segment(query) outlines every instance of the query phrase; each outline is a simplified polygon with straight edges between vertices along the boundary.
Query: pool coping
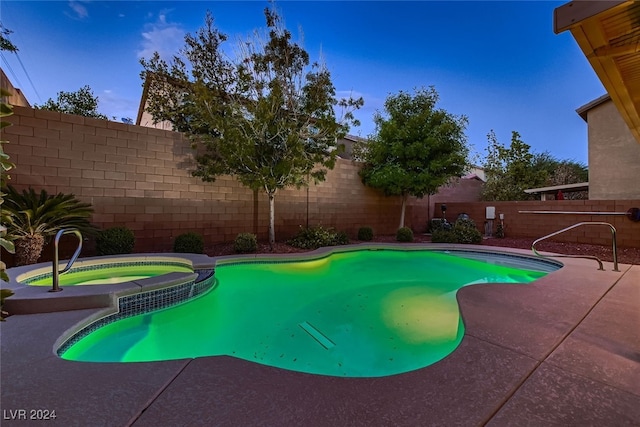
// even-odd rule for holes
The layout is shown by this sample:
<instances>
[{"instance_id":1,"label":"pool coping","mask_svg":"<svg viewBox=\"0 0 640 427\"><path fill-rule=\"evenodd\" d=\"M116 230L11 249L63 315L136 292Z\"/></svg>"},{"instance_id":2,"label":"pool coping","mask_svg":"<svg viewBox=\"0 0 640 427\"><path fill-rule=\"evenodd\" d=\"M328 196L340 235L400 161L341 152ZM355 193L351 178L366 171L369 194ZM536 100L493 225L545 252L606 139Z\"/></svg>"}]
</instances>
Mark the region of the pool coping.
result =
<instances>
[{"instance_id":1,"label":"pool coping","mask_svg":"<svg viewBox=\"0 0 640 427\"><path fill-rule=\"evenodd\" d=\"M111 308L115 310L119 298L138 293L176 286L192 279L192 273L169 273L154 277L113 284L82 286L60 286L65 292L49 292L47 287L29 285L18 281L28 272L44 273L52 268L52 263L40 263L34 265L15 267L8 270L10 280L4 287L13 291L13 295L5 301L5 311L17 314L28 314L96 308ZM153 261L158 262L174 262L185 261L191 264L194 271L215 270L215 266L238 262L246 262L250 260L295 262L320 259L334 254L362 250L400 250L404 251L423 250L448 250L479 253L494 253L499 251L469 245L439 244L364 243L320 248L310 252L287 254L243 254L213 257L197 254L157 253L134 254L81 258L73 264L77 268L103 264L110 261L117 263ZM560 267L564 264L555 260L537 257L524 250L501 253L506 256L514 252L520 257ZM61 268L66 265L67 259L59 262Z\"/></svg>"},{"instance_id":2,"label":"pool coping","mask_svg":"<svg viewBox=\"0 0 640 427\"><path fill-rule=\"evenodd\" d=\"M640 362L631 355L640 353L640 344L630 328L618 327L640 318L637 305L640 283L640 266L620 265L621 272L611 272L611 263L605 263L607 271L598 272L592 260L564 259L565 267L521 288L487 284L463 288L457 295L466 329L462 344L449 356L434 365L408 373L375 379L326 377L282 370L225 356L219 356L163 362L125 364L68 362L60 359L54 353L56 338L75 324L100 311L96 309L12 316L2 326L2 408L9 410L47 408L58 410L60 425L259 425L497 425L566 423L623 425L640 423Z\"/></svg>"}]
</instances>

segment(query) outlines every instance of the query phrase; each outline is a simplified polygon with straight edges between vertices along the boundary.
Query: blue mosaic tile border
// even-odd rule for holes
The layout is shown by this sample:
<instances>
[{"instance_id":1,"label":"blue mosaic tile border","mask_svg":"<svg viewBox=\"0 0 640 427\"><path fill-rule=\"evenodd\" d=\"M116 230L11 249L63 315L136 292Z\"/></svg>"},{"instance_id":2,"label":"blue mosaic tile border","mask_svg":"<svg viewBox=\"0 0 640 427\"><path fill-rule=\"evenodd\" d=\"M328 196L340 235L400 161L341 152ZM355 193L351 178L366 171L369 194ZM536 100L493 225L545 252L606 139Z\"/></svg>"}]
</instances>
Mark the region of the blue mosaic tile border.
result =
<instances>
[{"instance_id":1,"label":"blue mosaic tile border","mask_svg":"<svg viewBox=\"0 0 640 427\"><path fill-rule=\"evenodd\" d=\"M192 268L191 264L183 262L171 261L159 261L145 260L143 261L113 262L109 263L91 265L72 268L67 274L87 271L100 270L109 268L122 267L153 266L174 266ZM30 277L21 282L25 284L29 284L37 280L51 278L52 276L52 272L49 272Z\"/></svg>"},{"instance_id":2,"label":"blue mosaic tile border","mask_svg":"<svg viewBox=\"0 0 640 427\"><path fill-rule=\"evenodd\" d=\"M109 315L97 320L83 328L68 339L57 349L57 354L60 356L70 348L74 344L91 333L104 326L122 319L170 307L185 302L202 295L213 288L215 284L214 270L196 270L198 277L185 283L170 287L136 294L118 298L118 312Z\"/></svg>"}]
</instances>

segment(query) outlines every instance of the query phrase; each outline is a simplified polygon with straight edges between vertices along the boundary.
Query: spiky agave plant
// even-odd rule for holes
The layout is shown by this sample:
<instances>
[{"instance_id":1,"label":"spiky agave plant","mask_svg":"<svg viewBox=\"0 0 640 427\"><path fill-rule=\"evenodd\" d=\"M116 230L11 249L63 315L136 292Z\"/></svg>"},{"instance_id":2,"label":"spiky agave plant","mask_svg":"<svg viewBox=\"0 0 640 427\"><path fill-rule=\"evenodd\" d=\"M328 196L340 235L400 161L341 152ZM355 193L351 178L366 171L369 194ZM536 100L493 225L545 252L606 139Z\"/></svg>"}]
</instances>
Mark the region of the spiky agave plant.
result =
<instances>
[{"instance_id":1,"label":"spiky agave plant","mask_svg":"<svg viewBox=\"0 0 640 427\"><path fill-rule=\"evenodd\" d=\"M6 194L2 211L2 222L7 228L7 232L14 242L15 246L15 257L16 265L26 265L36 263L40 257L44 246L50 238L63 228L77 228L84 234L92 235L98 230L88 221L94 211L91 204L79 201L73 194L65 194L49 195L45 190L41 190L39 194L31 188L21 193L9 185L4 191Z\"/></svg>"}]
</instances>

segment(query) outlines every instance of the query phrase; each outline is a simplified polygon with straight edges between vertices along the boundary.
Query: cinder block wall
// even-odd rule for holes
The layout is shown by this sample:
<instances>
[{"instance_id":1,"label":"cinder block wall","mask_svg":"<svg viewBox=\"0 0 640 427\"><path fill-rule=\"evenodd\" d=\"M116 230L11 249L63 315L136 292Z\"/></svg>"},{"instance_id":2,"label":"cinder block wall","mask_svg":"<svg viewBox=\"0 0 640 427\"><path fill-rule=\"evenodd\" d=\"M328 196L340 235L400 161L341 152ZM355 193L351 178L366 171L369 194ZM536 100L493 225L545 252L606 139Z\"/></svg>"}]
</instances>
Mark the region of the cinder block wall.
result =
<instances>
[{"instance_id":1,"label":"cinder block wall","mask_svg":"<svg viewBox=\"0 0 640 427\"><path fill-rule=\"evenodd\" d=\"M191 147L181 134L169 131L22 107L14 107L14 115L7 119L15 125L7 127L2 138L11 141L4 148L17 166L11 173L11 183L18 189L31 187L38 191L44 189L51 193L72 193L82 200L91 203L95 210L92 222L103 228L119 225L130 227L136 234L136 251L170 251L176 236L190 230L204 234L206 244L233 240L239 232L256 232L260 238L266 238L268 223L268 198L262 193L256 195L232 177L221 177L214 183L205 183L189 174L194 166ZM386 197L362 184L358 175L358 168L349 161L339 159L335 169L329 172L326 181L305 189L285 189L275 196L276 239L283 240L295 234L300 226L319 224L345 231L354 236L360 226L369 225L379 234L393 234L399 224L400 197ZM427 219L427 200L410 198L405 223L417 232L425 232Z\"/></svg>"},{"instance_id":2,"label":"cinder block wall","mask_svg":"<svg viewBox=\"0 0 640 427\"><path fill-rule=\"evenodd\" d=\"M618 247L640 247L640 222L632 222L624 216L616 215L559 214L542 214L520 213L520 211L594 212L626 212L629 208L636 207L640 208L640 200L564 200L540 201L447 203L446 217L451 223L462 213L468 214L483 232L486 215L486 206L495 206L496 219L493 223L493 231L495 232L499 219L499 213L504 214L505 233L507 237L526 237L536 239L580 222L607 222L612 224L616 229ZM610 227L590 225L574 229L554 237L556 241L605 245L611 245L612 241ZM436 206L436 212L440 213L440 202Z\"/></svg>"}]
</instances>

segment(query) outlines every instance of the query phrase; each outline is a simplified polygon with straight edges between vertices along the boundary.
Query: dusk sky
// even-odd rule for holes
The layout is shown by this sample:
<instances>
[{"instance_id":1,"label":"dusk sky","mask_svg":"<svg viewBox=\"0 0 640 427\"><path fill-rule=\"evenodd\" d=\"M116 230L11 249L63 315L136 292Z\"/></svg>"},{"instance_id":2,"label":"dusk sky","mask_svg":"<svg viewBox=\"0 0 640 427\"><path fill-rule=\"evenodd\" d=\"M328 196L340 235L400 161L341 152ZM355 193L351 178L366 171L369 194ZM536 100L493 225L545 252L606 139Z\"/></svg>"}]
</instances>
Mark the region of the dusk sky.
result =
<instances>
[{"instance_id":1,"label":"dusk sky","mask_svg":"<svg viewBox=\"0 0 640 427\"><path fill-rule=\"evenodd\" d=\"M374 131L373 118L375 110L382 110L385 98L402 90L411 92L418 87L434 86L441 98L438 106L456 115L465 115L470 120L466 132L470 146L480 156L484 156L489 131L494 130L500 142L509 145L512 131L517 131L535 153L548 151L553 157L587 163L587 124L574 112L577 108L604 94L605 90L569 32L556 35L553 31L553 10L567 1L447 1L384 2L380 1L280 1L275 4L282 14L287 27L310 54L312 60L324 58L339 94L364 97L365 106L355 114L362 122L360 127L351 129L350 134L366 137ZM265 1L47 1L41 2L2 0L0 18L4 27L13 31L9 38L19 49L18 55L3 51L0 64L14 85L22 90L31 104L42 104L62 91L75 91L88 84L99 99L99 111L110 117L136 119L142 90L140 58L148 58L157 50L167 59L183 46L185 33L194 33L203 25L206 11L211 10L217 27L232 38L248 36L254 29L264 28L263 9L269 4Z\"/></svg>"}]
</instances>

